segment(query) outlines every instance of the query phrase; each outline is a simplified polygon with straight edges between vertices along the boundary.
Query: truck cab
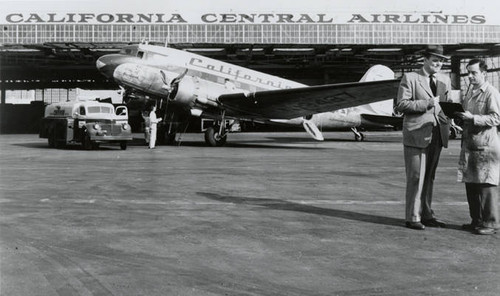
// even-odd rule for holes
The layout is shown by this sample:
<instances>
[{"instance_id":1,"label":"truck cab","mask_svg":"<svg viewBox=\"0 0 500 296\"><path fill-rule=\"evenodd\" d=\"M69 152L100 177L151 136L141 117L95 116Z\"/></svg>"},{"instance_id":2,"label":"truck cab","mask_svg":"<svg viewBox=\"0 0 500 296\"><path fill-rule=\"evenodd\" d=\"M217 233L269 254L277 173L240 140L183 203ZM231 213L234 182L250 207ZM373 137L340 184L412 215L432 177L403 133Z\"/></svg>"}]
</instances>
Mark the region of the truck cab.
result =
<instances>
[{"instance_id":1,"label":"truck cab","mask_svg":"<svg viewBox=\"0 0 500 296\"><path fill-rule=\"evenodd\" d=\"M42 119L39 138L47 138L49 147L57 148L61 148L69 144L80 144L85 150L97 149L100 143L118 143L123 151L127 148L127 141L132 140L131 126L128 123L128 110L126 106L118 106L115 108L112 104L95 101L80 101L75 102L66 102L54 103L46 106L44 118Z\"/></svg>"}]
</instances>

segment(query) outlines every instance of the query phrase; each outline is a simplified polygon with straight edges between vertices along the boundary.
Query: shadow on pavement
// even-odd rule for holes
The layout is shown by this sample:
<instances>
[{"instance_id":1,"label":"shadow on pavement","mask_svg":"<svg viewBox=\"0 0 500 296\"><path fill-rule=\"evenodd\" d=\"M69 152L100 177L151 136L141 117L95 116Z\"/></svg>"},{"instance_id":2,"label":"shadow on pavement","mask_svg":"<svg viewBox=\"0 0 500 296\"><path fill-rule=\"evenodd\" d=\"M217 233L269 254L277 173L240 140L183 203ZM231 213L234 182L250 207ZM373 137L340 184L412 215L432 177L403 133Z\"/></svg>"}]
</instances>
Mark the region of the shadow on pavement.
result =
<instances>
[{"instance_id":1,"label":"shadow on pavement","mask_svg":"<svg viewBox=\"0 0 500 296\"><path fill-rule=\"evenodd\" d=\"M335 209L329 209L313 206L295 203L276 199L258 198L251 198L232 196L225 196L213 193L201 192L197 192L198 195L203 196L209 199L228 203L250 205L260 206L278 210L302 212L305 213L320 215L345 219L371 223L394 226L404 227L404 220L400 219L354 212Z\"/></svg>"}]
</instances>

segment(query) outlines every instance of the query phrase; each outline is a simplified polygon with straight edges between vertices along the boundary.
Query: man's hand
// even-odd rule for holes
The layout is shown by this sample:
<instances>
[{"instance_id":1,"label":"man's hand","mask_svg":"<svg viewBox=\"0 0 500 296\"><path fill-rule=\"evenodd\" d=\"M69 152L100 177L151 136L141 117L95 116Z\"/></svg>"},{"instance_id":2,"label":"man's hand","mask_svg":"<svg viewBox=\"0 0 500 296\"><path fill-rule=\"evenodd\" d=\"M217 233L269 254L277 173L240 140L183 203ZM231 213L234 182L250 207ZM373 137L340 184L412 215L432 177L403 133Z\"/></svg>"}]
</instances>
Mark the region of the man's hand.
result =
<instances>
[{"instance_id":1,"label":"man's hand","mask_svg":"<svg viewBox=\"0 0 500 296\"><path fill-rule=\"evenodd\" d=\"M440 97L438 96L434 97L433 97L428 100L428 104L427 109L429 110L433 108L435 108L435 113L438 114L441 112L441 108L439 103L440 101Z\"/></svg>"},{"instance_id":2,"label":"man's hand","mask_svg":"<svg viewBox=\"0 0 500 296\"><path fill-rule=\"evenodd\" d=\"M458 117L463 120L465 121L469 120L473 120L474 117L473 117L472 113L468 112L470 111L466 111L464 112L456 112L457 117Z\"/></svg>"},{"instance_id":3,"label":"man's hand","mask_svg":"<svg viewBox=\"0 0 500 296\"><path fill-rule=\"evenodd\" d=\"M436 102L434 98L431 98L427 100L428 104L427 106L427 110L428 110L432 109L435 105L435 101Z\"/></svg>"}]
</instances>

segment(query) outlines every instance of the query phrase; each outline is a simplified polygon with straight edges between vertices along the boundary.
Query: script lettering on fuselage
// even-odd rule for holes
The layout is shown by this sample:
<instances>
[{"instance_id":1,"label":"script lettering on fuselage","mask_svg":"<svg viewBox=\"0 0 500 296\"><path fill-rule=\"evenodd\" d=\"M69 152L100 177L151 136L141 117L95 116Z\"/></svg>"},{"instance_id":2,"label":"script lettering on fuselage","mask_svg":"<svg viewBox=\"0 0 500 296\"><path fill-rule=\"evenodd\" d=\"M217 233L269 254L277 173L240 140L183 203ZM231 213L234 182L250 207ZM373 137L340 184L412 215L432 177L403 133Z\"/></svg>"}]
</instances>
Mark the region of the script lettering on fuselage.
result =
<instances>
[{"instance_id":1,"label":"script lettering on fuselage","mask_svg":"<svg viewBox=\"0 0 500 296\"><path fill-rule=\"evenodd\" d=\"M266 89L274 88L279 89L288 89L293 87L287 85L283 85L283 81L277 80L268 79L251 75L254 73L244 73L241 69L237 69L233 68L229 65L219 64L220 65L207 64L203 59L193 57L189 62L190 65L194 67L204 69L202 70L223 74L223 75L232 77L236 81L242 82L246 83L251 82L259 84L262 87Z\"/></svg>"}]
</instances>

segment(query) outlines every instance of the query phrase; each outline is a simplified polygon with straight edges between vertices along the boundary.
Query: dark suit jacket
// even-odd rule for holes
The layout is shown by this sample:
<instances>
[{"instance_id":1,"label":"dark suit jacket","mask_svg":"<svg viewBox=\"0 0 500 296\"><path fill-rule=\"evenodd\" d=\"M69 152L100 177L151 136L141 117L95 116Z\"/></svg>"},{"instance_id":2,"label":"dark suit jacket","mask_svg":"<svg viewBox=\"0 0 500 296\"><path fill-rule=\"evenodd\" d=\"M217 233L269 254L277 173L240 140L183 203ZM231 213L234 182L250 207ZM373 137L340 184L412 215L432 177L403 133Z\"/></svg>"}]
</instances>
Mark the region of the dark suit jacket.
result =
<instances>
[{"instance_id":1,"label":"dark suit jacket","mask_svg":"<svg viewBox=\"0 0 500 296\"><path fill-rule=\"evenodd\" d=\"M421 69L415 72L405 74L401 81L398 93L396 110L400 112L404 113L403 128L403 144L410 147L424 148L428 146L431 141L434 119L434 108L427 109L429 99L433 97L425 72ZM437 88L437 96L439 96L441 101L447 101L447 95L451 93L451 82L449 77L445 74L437 73L435 77ZM441 134L441 139L444 147L447 147L449 134L449 120L441 110L437 116Z\"/></svg>"}]
</instances>

